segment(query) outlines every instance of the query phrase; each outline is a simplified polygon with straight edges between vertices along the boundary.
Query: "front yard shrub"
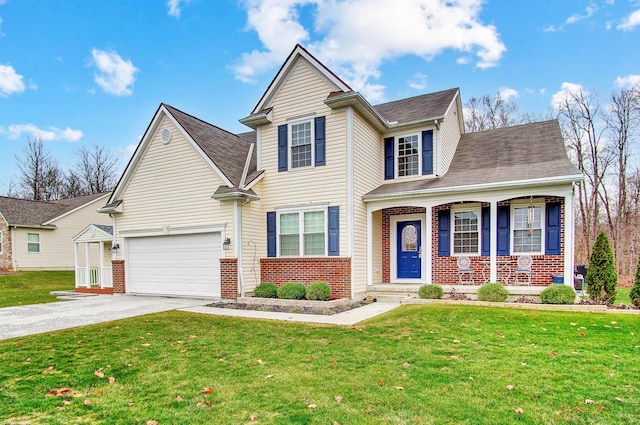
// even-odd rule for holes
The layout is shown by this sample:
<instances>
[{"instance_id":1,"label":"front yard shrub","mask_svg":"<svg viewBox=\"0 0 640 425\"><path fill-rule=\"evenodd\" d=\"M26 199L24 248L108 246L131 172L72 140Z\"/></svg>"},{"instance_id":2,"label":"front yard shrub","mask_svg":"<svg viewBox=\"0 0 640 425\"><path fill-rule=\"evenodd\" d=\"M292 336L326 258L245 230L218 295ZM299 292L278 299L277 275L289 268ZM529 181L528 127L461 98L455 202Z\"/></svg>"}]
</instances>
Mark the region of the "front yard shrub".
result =
<instances>
[{"instance_id":1,"label":"front yard shrub","mask_svg":"<svg viewBox=\"0 0 640 425\"><path fill-rule=\"evenodd\" d=\"M266 282L258 285L254 290L254 297L267 298L277 298L277 287L272 283L266 283Z\"/></svg>"},{"instance_id":2,"label":"front yard shrub","mask_svg":"<svg viewBox=\"0 0 640 425\"><path fill-rule=\"evenodd\" d=\"M502 284L498 283L489 283L484 285L479 288L477 296L479 301L498 302L504 302L508 297L508 291L504 288Z\"/></svg>"},{"instance_id":3,"label":"front yard shrub","mask_svg":"<svg viewBox=\"0 0 640 425\"><path fill-rule=\"evenodd\" d=\"M440 299L444 294L443 290L441 286L430 284L432 285L424 285L419 288L419 299Z\"/></svg>"},{"instance_id":4,"label":"front yard shrub","mask_svg":"<svg viewBox=\"0 0 640 425\"><path fill-rule=\"evenodd\" d=\"M639 257L636 271L635 276L634 284L630 292L629 296L631 304L637 307L640 307L640 257Z\"/></svg>"},{"instance_id":5,"label":"front yard shrub","mask_svg":"<svg viewBox=\"0 0 640 425\"><path fill-rule=\"evenodd\" d=\"M289 299L300 300L305 298L306 292L306 287L301 283L289 282L284 284L277 288L277 294L278 298L285 299Z\"/></svg>"},{"instance_id":6,"label":"front yard shrub","mask_svg":"<svg viewBox=\"0 0 640 425\"><path fill-rule=\"evenodd\" d=\"M594 301L603 301L611 303L615 301L616 294L617 276L615 269L613 253L608 238L604 232L600 232L593 246L586 278L586 288L590 298Z\"/></svg>"},{"instance_id":7,"label":"front yard shrub","mask_svg":"<svg viewBox=\"0 0 640 425\"><path fill-rule=\"evenodd\" d=\"M540 293L541 302L544 304L573 304L576 298L576 294L574 290L570 286L564 285L554 284L549 286Z\"/></svg>"},{"instance_id":8,"label":"front yard shrub","mask_svg":"<svg viewBox=\"0 0 640 425\"><path fill-rule=\"evenodd\" d=\"M330 299L331 295L331 289L328 283L324 282L314 282L309 285L306 289L306 298L309 300L326 301Z\"/></svg>"}]
</instances>

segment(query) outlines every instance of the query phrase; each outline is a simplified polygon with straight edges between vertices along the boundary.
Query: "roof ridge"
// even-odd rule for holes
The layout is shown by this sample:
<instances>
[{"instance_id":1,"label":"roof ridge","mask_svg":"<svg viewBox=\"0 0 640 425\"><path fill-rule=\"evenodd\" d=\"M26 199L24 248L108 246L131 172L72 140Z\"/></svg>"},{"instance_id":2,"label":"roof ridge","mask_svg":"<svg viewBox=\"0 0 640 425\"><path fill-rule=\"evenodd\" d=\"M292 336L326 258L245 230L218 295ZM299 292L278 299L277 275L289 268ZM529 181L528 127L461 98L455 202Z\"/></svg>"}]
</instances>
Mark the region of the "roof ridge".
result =
<instances>
[{"instance_id":1,"label":"roof ridge","mask_svg":"<svg viewBox=\"0 0 640 425\"><path fill-rule=\"evenodd\" d=\"M371 105L375 108L386 105L392 104L396 102L402 102L426 96L430 96L439 94L452 91L458 91L461 89L458 87L453 87L451 88L437 91L433 92L425 93L418 95L403 98L394 100L393 101L385 102L373 105Z\"/></svg>"},{"instance_id":2,"label":"roof ridge","mask_svg":"<svg viewBox=\"0 0 640 425\"><path fill-rule=\"evenodd\" d=\"M481 133L493 132L500 131L506 131L510 129L514 129L518 127L533 125L537 125L554 123L558 123L558 119L553 118L551 119L543 120L539 121L535 121L522 123L509 126L498 127L489 129L481 130L473 132L465 132L464 135L473 135Z\"/></svg>"}]
</instances>

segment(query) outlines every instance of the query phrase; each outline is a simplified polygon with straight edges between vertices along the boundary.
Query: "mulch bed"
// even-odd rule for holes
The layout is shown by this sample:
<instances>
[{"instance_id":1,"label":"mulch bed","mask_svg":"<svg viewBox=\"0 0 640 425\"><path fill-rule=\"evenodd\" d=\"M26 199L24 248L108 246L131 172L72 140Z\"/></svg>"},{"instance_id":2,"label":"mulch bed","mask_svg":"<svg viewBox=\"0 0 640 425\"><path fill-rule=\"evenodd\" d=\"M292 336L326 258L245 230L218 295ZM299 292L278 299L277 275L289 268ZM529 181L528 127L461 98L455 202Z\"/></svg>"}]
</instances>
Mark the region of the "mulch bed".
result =
<instances>
[{"instance_id":1,"label":"mulch bed","mask_svg":"<svg viewBox=\"0 0 640 425\"><path fill-rule=\"evenodd\" d=\"M327 315L332 315L367 305L373 302L369 300L363 300L359 301L356 301L346 304L336 306L318 307L292 306L272 305L241 303L226 303L220 302L206 305L210 307L243 310L251 310L273 312L278 312L302 314Z\"/></svg>"}]
</instances>

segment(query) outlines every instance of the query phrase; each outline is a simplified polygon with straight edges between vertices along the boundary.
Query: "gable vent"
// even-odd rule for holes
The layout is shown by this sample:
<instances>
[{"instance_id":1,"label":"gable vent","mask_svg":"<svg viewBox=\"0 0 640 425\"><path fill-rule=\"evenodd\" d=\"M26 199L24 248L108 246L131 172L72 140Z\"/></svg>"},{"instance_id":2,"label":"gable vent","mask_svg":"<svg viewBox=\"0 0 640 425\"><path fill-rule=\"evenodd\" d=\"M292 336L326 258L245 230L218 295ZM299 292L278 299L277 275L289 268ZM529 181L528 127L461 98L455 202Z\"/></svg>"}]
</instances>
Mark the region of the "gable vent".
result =
<instances>
[{"instance_id":1,"label":"gable vent","mask_svg":"<svg viewBox=\"0 0 640 425\"><path fill-rule=\"evenodd\" d=\"M170 129L168 128L163 128L160 133L160 138L162 143L166 145L167 144L169 143L172 137L172 133Z\"/></svg>"}]
</instances>

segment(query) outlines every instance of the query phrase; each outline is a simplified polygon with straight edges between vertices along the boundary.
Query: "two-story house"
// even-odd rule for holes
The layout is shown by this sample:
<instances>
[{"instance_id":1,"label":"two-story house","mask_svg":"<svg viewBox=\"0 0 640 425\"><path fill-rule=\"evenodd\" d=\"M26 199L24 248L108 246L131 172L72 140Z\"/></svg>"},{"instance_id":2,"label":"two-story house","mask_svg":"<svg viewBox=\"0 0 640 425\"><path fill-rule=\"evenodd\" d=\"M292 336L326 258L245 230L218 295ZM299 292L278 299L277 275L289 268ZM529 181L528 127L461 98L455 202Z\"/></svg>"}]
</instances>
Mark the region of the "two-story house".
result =
<instances>
[{"instance_id":1,"label":"two-story house","mask_svg":"<svg viewBox=\"0 0 640 425\"><path fill-rule=\"evenodd\" d=\"M549 121L468 134L464 133L460 91L456 88L374 106L303 48L296 46L250 114L240 121L254 131L236 135L161 103L103 212L112 214L114 234L113 278L116 292L231 298L248 293L260 282L329 282L335 298L360 298L376 284L460 284L460 258L467 260L465 282L501 281L513 284L518 259L525 256L532 262L527 284L548 285L552 274L563 275L566 283L573 282L573 185L583 177L568 159L557 121Z\"/></svg>"}]
</instances>

